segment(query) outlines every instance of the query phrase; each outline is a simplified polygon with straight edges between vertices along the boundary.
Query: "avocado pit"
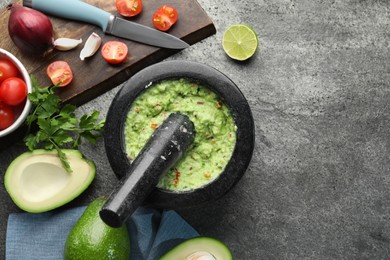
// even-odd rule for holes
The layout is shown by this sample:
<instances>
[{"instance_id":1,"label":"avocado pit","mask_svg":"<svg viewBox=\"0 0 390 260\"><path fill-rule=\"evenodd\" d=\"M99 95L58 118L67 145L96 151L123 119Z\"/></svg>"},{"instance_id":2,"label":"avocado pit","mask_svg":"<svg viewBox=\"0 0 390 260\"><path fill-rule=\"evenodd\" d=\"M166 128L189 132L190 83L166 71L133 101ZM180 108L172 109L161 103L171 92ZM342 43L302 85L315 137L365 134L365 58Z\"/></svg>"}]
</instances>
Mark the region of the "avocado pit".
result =
<instances>
[{"instance_id":1,"label":"avocado pit","mask_svg":"<svg viewBox=\"0 0 390 260\"><path fill-rule=\"evenodd\" d=\"M217 260L212 254L206 251L197 251L193 253L192 253L184 259L187 260Z\"/></svg>"}]
</instances>

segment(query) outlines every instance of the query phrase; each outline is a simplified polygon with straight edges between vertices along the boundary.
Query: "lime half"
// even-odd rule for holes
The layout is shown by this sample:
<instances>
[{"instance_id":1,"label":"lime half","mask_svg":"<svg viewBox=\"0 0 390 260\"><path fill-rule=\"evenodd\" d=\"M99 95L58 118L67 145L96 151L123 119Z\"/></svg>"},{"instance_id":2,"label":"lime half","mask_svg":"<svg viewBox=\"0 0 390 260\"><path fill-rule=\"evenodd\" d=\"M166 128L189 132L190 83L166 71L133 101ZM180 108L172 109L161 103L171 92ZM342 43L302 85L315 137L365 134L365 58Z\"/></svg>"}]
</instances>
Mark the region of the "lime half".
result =
<instances>
[{"instance_id":1,"label":"lime half","mask_svg":"<svg viewBox=\"0 0 390 260\"><path fill-rule=\"evenodd\" d=\"M222 44L223 48L227 55L233 59L242 61L248 59L253 56L258 46L258 38L256 32L252 28L247 25L243 24L235 24L228 27L225 31L223 35Z\"/></svg>"}]
</instances>

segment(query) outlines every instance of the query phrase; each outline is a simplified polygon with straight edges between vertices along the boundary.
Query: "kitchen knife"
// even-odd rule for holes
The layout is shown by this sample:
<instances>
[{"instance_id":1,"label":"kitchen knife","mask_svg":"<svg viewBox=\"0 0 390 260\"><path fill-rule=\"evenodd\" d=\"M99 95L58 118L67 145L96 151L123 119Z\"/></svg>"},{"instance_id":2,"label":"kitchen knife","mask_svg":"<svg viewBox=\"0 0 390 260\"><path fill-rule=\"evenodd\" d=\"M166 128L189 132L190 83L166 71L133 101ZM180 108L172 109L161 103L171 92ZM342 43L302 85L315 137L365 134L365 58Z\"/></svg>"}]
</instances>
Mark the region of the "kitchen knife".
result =
<instances>
[{"instance_id":1,"label":"kitchen knife","mask_svg":"<svg viewBox=\"0 0 390 260\"><path fill-rule=\"evenodd\" d=\"M172 35L123 19L101 9L84 2L77 0L23 0L23 5L43 12L44 13L72 20L81 21L99 26L104 32L104 33L155 46L173 49L183 49L190 46L187 43Z\"/></svg>"}]
</instances>

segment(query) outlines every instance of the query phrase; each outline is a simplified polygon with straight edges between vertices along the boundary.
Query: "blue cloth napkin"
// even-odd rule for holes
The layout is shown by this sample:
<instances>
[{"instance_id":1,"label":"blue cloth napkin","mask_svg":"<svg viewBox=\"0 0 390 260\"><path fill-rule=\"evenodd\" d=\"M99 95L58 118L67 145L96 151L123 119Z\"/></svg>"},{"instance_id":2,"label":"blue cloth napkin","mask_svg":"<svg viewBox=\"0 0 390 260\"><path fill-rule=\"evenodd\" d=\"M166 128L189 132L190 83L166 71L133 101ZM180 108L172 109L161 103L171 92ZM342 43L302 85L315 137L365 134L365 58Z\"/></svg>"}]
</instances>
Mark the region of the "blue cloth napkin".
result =
<instances>
[{"instance_id":1,"label":"blue cloth napkin","mask_svg":"<svg viewBox=\"0 0 390 260\"><path fill-rule=\"evenodd\" d=\"M67 236L74 225L84 211L86 207L79 207L65 210L56 210L44 213L37 214L29 213L14 213L9 215L7 227L6 242L6 260L33 260L37 259L42 260L59 260L63 259L64 246ZM166 252L179 243L185 240L199 235L196 230L189 225L179 214L172 210L158 211L153 209L140 207L136 210L126 223L128 228L131 241L131 260L154 260Z\"/></svg>"}]
</instances>

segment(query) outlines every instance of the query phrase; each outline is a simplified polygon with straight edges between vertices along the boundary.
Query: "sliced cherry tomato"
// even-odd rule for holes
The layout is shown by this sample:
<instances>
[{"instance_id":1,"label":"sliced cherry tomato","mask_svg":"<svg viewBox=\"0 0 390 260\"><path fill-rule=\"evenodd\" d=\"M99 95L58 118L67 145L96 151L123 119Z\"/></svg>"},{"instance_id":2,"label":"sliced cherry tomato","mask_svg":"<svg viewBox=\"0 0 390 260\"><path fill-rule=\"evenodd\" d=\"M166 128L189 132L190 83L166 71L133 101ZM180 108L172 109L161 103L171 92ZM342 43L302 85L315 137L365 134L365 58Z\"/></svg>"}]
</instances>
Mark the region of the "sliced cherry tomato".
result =
<instances>
[{"instance_id":1,"label":"sliced cherry tomato","mask_svg":"<svg viewBox=\"0 0 390 260\"><path fill-rule=\"evenodd\" d=\"M152 18L153 25L158 29L162 31L166 31L170 29L173 24L175 24L178 19L178 14L177 10L173 7L168 5L163 5L155 12Z\"/></svg>"},{"instance_id":2,"label":"sliced cherry tomato","mask_svg":"<svg viewBox=\"0 0 390 260\"><path fill-rule=\"evenodd\" d=\"M142 10L142 0L116 0L116 7L118 11L122 16L131 17L138 15Z\"/></svg>"},{"instance_id":3,"label":"sliced cherry tomato","mask_svg":"<svg viewBox=\"0 0 390 260\"><path fill-rule=\"evenodd\" d=\"M107 41L103 46L101 52L104 59L111 64L116 64L120 63L124 61L128 54L128 49L127 45L122 42L118 41Z\"/></svg>"},{"instance_id":4,"label":"sliced cherry tomato","mask_svg":"<svg viewBox=\"0 0 390 260\"><path fill-rule=\"evenodd\" d=\"M1 59L0 62L0 83L6 79L10 77L17 77L19 73L18 69L11 61L3 59Z\"/></svg>"},{"instance_id":5,"label":"sliced cherry tomato","mask_svg":"<svg viewBox=\"0 0 390 260\"><path fill-rule=\"evenodd\" d=\"M13 109L9 106L1 102L0 103L0 130L3 130L7 128L12 125L15 120L14 115Z\"/></svg>"},{"instance_id":6,"label":"sliced cherry tomato","mask_svg":"<svg viewBox=\"0 0 390 260\"><path fill-rule=\"evenodd\" d=\"M4 102L4 103L8 105L15 106L21 103L25 100L27 93L27 87L25 82L21 79L17 77L11 77L6 79L1 83L0 88L0 100Z\"/></svg>"},{"instance_id":7,"label":"sliced cherry tomato","mask_svg":"<svg viewBox=\"0 0 390 260\"><path fill-rule=\"evenodd\" d=\"M56 61L52 63L47 67L47 74L49 78L50 78L53 84L54 85L58 85L59 87L63 87L68 85L69 84L70 84L73 79L73 74L71 69L68 63L64 61Z\"/></svg>"}]
</instances>

